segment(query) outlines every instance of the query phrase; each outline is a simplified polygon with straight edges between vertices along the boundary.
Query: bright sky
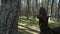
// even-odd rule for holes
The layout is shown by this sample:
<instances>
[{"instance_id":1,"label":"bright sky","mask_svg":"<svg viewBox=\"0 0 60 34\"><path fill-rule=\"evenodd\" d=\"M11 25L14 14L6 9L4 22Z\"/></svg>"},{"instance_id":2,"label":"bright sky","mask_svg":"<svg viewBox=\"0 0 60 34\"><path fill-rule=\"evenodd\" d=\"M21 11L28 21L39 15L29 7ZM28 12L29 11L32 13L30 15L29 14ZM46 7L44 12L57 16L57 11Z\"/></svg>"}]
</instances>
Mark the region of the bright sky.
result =
<instances>
[{"instance_id":1,"label":"bright sky","mask_svg":"<svg viewBox=\"0 0 60 34\"><path fill-rule=\"evenodd\" d=\"M56 3L57 3L60 1L58 0L53 1Z\"/></svg>"},{"instance_id":2,"label":"bright sky","mask_svg":"<svg viewBox=\"0 0 60 34\"><path fill-rule=\"evenodd\" d=\"M55 3L58 3L60 1L58 0L54 0ZM42 0L38 0L38 4L40 2L41 4Z\"/></svg>"},{"instance_id":3,"label":"bright sky","mask_svg":"<svg viewBox=\"0 0 60 34\"><path fill-rule=\"evenodd\" d=\"M42 0L38 0L38 4L40 2L41 4Z\"/></svg>"},{"instance_id":4,"label":"bright sky","mask_svg":"<svg viewBox=\"0 0 60 34\"><path fill-rule=\"evenodd\" d=\"M54 0L55 3L58 3L60 1L58 0ZM41 4L42 0L38 0L38 4L40 2ZM0 6L1 4L1 0L0 1ZM24 3L24 2L23 1L23 3Z\"/></svg>"}]
</instances>

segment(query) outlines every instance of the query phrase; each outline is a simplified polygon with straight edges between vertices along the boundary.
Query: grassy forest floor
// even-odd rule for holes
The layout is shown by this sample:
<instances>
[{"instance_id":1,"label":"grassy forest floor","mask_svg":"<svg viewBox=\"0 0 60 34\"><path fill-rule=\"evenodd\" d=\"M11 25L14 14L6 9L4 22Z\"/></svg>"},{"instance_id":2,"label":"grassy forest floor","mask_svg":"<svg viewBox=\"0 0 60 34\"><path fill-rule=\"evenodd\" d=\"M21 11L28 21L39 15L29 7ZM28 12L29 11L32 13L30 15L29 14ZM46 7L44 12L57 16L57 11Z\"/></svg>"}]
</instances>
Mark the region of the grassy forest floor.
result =
<instances>
[{"instance_id":1,"label":"grassy forest floor","mask_svg":"<svg viewBox=\"0 0 60 34\"><path fill-rule=\"evenodd\" d=\"M19 17L18 26L18 34L38 34L39 32L39 23L37 17L35 21L31 16L28 21L25 16L21 16ZM50 20L49 22L49 26L50 28L54 28L60 26L60 23L58 21Z\"/></svg>"}]
</instances>

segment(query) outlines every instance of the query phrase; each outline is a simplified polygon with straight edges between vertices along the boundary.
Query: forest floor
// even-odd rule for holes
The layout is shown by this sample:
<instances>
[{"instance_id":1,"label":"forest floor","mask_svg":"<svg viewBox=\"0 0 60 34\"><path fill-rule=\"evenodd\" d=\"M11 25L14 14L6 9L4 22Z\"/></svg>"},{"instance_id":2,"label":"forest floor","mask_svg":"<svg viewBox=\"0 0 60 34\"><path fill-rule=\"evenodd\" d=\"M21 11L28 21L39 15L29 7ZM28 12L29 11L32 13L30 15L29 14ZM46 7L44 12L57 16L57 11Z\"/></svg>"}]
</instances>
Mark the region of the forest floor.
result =
<instances>
[{"instance_id":1,"label":"forest floor","mask_svg":"<svg viewBox=\"0 0 60 34\"><path fill-rule=\"evenodd\" d=\"M21 16L20 18L19 16L18 27L18 34L39 34L40 30L39 29L39 21L36 17L35 21L31 16L28 21L25 16ZM58 21L50 20L49 23L49 27L54 28L59 26L60 24Z\"/></svg>"}]
</instances>

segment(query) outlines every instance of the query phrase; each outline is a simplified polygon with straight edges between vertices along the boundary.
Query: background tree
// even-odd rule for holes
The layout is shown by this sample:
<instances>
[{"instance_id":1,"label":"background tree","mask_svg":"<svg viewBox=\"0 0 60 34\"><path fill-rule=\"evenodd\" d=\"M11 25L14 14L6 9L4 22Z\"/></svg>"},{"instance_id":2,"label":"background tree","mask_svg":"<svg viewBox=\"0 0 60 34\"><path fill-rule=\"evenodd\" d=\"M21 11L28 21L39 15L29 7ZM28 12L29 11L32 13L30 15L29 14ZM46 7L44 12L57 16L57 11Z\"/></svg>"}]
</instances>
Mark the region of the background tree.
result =
<instances>
[{"instance_id":1,"label":"background tree","mask_svg":"<svg viewBox=\"0 0 60 34\"><path fill-rule=\"evenodd\" d=\"M58 22L60 18L60 0L59 0L58 7Z\"/></svg>"},{"instance_id":2,"label":"background tree","mask_svg":"<svg viewBox=\"0 0 60 34\"><path fill-rule=\"evenodd\" d=\"M30 10L29 12L30 8L30 0L27 0L27 6L28 4L27 9L28 7L27 14L27 19L29 19L29 14Z\"/></svg>"}]
</instances>

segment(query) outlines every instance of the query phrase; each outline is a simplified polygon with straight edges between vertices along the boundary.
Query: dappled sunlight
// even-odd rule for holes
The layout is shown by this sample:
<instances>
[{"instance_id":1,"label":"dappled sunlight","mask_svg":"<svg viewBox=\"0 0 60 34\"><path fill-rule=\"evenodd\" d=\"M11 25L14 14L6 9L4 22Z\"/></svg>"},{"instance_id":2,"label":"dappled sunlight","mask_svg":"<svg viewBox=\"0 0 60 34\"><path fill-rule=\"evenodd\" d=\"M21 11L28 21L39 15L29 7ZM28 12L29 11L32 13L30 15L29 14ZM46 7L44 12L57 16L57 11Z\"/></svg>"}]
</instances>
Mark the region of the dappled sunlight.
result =
<instances>
[{"instance_id":1,"label":"dappled sunlight","mask_svg":"<svg viewBox=\"0 0 60 34\"><path fill-rule=\"evenodd\" d=\"M28 21L25 16L25 19L24 16L20 18L23 18L18 20L22 20L18 22L18 31L23 34L30 34L28 33L33 34L38 34L39 32L39 26L38 19L35 20L31 17L30 16Z\"/></svg>"},{"instance_id":2,"label":"dappled sunlight","mask_svg":"<svg viewBox=\"0 0 60 34\"><path fill-rule=\"evenodd\" d=\"M38 21L40 20L36 18L36 21Z\"/></svg>"},{"instance_id":3,"label":"dappled sunlight","mask_svg":"<svg viewBox=\"0 0 60 34\"><path fill-rule=\"evenodd\" d=\"M27 29L25 27L19 26L18 27L18 28L25 29Z\"/></svg>"},{"instance_id":4,"label":"dappled sunlight","mask_svg":"<svg viewBox=\"0 0 60 34\"><path fill-rule=\"evenodd\" d=\"M39 31L32 29L31 30L32 26L31 28L27 27L21 28L20 26L20 30L18 28L18 32L19 31L21 32L22 30L24 34L24 31L28 32L32 34L38 34ZM34 27L33 26L33 28L34 28ZM36 31L37 31L37 32L36 33ZM26 34L27 34L27 33L26 32Z\"/></svg>"},{"instance_id":5,"label":"dappled sunlight","mask_svg":"<svg viewBox=\"0 0 60 34\"><path fill-rule=\"evenodd\" d=\"M19 18L28 18L24 16L23 16L19 16Z\"/></svg>"},{"instance_id":6,"label":"dappled sunlight","mask_svg":"<svg viewBox=\"0 0 60 34\"><path fill-rule=\"evenodd\" d=\"M30 22L30 21L22 19L21 18L21 22L26 23Z\"/></svg>"},{"instance_id":7,"label":"dappled sunlight","mask_svg":"<svg viewBox=\"0 0 60 34\"><path fill-rule=\"evenodd\" d=\"M17 23L20 25L24 25L24 26L28 24L24 23Z\"/></svg>"},{"instance_id":8,"label":"dappled sunlight","mask_svg":"<svg viewBox=\"0 0 60 34\"><path fill-rule=\"evenodd\" d=\"M48 23L49 21L48 25L49 23L49 27L53 28L58 27L60 26L60 23L58 21L54 20L49 20Z\"/></svg>"},{"instance_id":9,"label":"dappled sunlight","mask_svg":"<svg viewBox=\"0 0 60 34\"><path fill-rule=\"evenodd\" d=\"M23 16L23 17L21 17L21 19L20 18L18 23L18 31L23 34L38 34L40 30L39 30L39 19L35 18L35 20L33 19L33 17L29 17L29 19L27 20L26 17ZM55 27L59 27L60 26L60 23L56 21L53 20L48 20L49 23L48 24L50 28L55 28ZM21 21L20 21L21 20Z\"/></svg>"},{"instance_id":10,"label":"dappled sunlight","mask_svg":"<svg viewBox=\"0 0 60 34\"><path fill-rule=\"evenodd\" d=\"M38 34L38 33L28 30L25 31L32 33L33 34Z\"/></svg>"},{"instance_id":11,"label":"dappled sunlight","mask_svg":"<svg viewBox=\"0 0 60 34\"><path fill-rule=\"evenodd\" d=\"M37 31L39 31L39 27L33 26L28 27Z\"/></svg>"},{"instance_id":12,"label":"dappled sunlight","mask_svg":"<svg viewBox=\"0 0 60 34\"><path fill-rule=\"evenodd\" d=\"M57 23L55 21L49 20L49 23Z\"/></svg>"},{"instance_id":13,"label":"dappled sunlight","mask_svg":"<svg viewBox=\"0 0 60 34\"><path fill-rule=\"evenodd\" d=\"M58 27L59 27L59 25L55 23L49 23L49 27L53 28Z\"/></svg>"},{"instance_id":14,"label":"dappled sunlight","mask_svg":"<svg viewBox=\"0 0 60 34\"><path fill-rule=\"evenodd\" d=\"M30 33L33 34L38 34L38 33L39 31L37 27L33 26L25 26L24 24L22 25L19 24L18 27L19 28L18 31L26 30L25 31ZM37 30L38 32L36 32ZM21 30L19 30L19 29L20 29ZM24 34L24 31L23 32Z\"/></svg>"}]
</instances>

